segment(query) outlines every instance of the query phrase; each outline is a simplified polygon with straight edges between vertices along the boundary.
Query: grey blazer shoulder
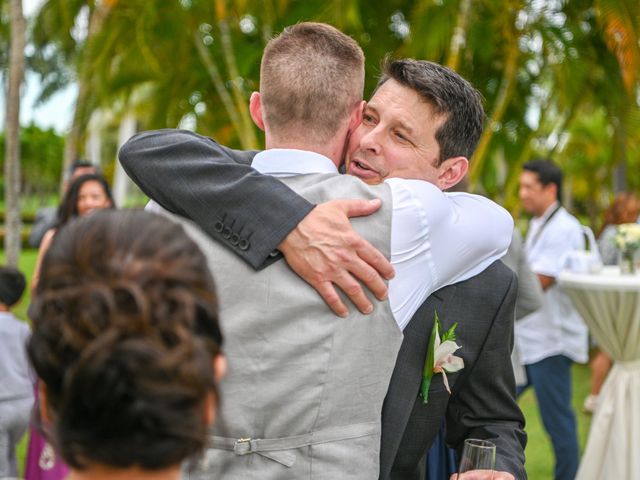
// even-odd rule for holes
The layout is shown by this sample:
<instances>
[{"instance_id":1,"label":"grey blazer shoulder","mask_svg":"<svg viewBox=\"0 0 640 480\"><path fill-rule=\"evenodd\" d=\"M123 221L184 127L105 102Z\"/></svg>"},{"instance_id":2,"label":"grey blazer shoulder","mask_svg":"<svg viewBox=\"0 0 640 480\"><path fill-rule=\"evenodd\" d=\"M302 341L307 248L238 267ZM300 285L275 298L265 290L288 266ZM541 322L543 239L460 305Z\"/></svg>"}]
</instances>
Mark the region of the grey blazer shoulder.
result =
<instances>
[{"instance_id":1,"label":"grey blazer shoulder","mask_svg":"<svg viewBox=\"0 0 640 480\"><path fill-rule=\"evenodd\" d=\"M503 263L508 267L515 272L518 278L518 291L516 305L516 321L532 313L542 307L543 299L543 291L538 278L535 273L531 270L526 253L524 248L522 236L518 230L514 229L512 236L512 241L506 254L502 259Z\"/></svg>"},{"instance_id":2,"label":"grey blazer shoulder","mask_svg":"<svg viewBox=\"0 0 640 480\"><path fill-rule=\"evenodd\" d=\"M498 446L497 465L498 469L510 472L519 480L526 479L524 467L524 449L526 442L524 419L515 399L515 385L510 359L513 342L513 330L517 280L513 272L499 260L474 278L438 290L425 301L404 331L405 335L383 408L381 456L381 479L417 480L423 478L421 461L436 436L444 418L446 418L447 444L459 449L466 438L483 438L493 440ZM440 376L435 376L430 389L428 405L423 405L418 396L424 360L435 311L437 311L445 329L458 321L457 340L462 349L456 353L464 358L465 368L456 374L448 375L453 390L450 397Z\"/></svg>"},{"instance_id":3,"label":"grey blazer shoulder","mask_svg":"<svg viewBox=\"0 0 640 480\"><path fill-rule=\"evenodd\" d=\"M257 152L233 150L220 145L212 139L184 130L166 129L139 133L127 141L118 152L119 159L126 172L145 194L169 211L190 219L199 225L204 231L230 248L254 268L262 268L278 258L276 248L293 228L305 217L314 206L274 177L259 174L249 165Z\"/></svg>"}]
</instances>

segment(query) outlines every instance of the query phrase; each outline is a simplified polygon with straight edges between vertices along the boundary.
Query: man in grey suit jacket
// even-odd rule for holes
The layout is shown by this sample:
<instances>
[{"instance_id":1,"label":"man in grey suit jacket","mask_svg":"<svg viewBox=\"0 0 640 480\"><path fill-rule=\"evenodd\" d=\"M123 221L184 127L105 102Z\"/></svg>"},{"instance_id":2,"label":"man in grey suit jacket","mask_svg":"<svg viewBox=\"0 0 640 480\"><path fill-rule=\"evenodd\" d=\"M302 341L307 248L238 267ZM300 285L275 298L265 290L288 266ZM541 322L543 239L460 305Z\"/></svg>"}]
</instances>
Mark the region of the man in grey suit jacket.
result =
<instances>
[{"instance_id":1,"label":"man in grey suit jacket","mask_svg":"<svg viewBox=\"0 0 640 480\"><path fill-rule=\"evenodd\" d=\"M495 264L473 282L468 288L480 300L469 305L466 314L452 306L450 300L459 288L445 287L440 298L434 295L421 308L409 325L385 405L381 461L381 478L410 478L418 471L414 456L419 460L437 431L445 410L450 426L449 439L457 445L468 436L493 439L499 446L497 469L511 472L516 478L525 478L523 451L524 442L523 421L514 399L514 387L508 359L511 346L515 279L501 264ZM264 251L270 252L282 238L263 237L257 224L261 209L257 208L247 215L246 206L224 203L216 218L213 204L202 213L208 194L200 195L206 188L194 195L210 178L200 174L211 166L206 160L213 155L228 155L233 161L234 152L219 146L211 140L184 132L166 132L138 137L124 147L120 155L122 163L135 181L149 194L167 208L195 219L201 226L239 252L247 252L256 241ZM467 367L458 374L451 376L452 394L449 399L440 376L435 379L430 390L429 405L414 408L410 422L406 406L416 402L428 339L419 337L430 330L434 307L438 308L445 327L457 321L462 322L458 336L463 347L461 353ZM191 210L189 200L175 200L184 197L164 181L170 169L172 180L184 173L194 182L193 189L185 195L197 199L198 207ZM272 184L279 192L275 197L286 198L282 205L297 201L290 193L262 177L259 181L268 191ZM249 187L241 196L256 198L258 208L267 192L254 196ZM171 157L176 157L176 162L169 170L164 163ZM230 175L248 182L239 169ZM415 434L411 428L421 423L426 427ZM397 448L405 438L412 449ZM406 418L396 423L393 414L400 414ZM483 317L481 321L475 319L474 310ZM222 197L232 192L225 188ZM389 428L389 422L401 430ZM248 175L255 178L255 173L247 171ZM411 358L403 359L403 351Z\"/></svg>"}]
</instances>

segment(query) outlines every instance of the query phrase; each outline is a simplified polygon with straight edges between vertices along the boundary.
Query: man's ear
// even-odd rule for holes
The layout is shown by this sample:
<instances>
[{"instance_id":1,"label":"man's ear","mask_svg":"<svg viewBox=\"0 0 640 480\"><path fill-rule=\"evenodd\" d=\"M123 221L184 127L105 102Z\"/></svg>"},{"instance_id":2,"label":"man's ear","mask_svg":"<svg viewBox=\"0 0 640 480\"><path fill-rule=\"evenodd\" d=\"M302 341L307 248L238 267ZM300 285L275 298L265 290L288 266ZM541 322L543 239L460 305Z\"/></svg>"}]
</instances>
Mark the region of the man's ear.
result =
<instances>
[{"instance_id":1,"label":"man's ear","mask_svg":"<svg viewBox=\"0 0 640 480\"><path fill-rule=\"evenodd\" d=\"M442 190L446 190L452 187L461 181L467 172L468 170L468 158L461 156L446 159L438 168L440 172L438 176L438 187Z\"/></svg>"},{"instance_id":2,"label":"man's ear","mask_svg":"<svg viewBox=\"0 0 640 480\"><path fill-rule=\"evenodd\" d=\"M259 92L253 92L250 97L250 114L252 119L257 126L263 131L265 130L261 101L261 97Z\"/></svg>"},{"instance_id":3,"label":"man's ear","mask_svg":"<svg viewBox=\"0 0 640 480\"><path fill-rule=\"evenodd\" d=\"M349 129L348 131L350 135L362 122L363 111L367 103L363 100L364 101L360 101L354 109L350 117L349 124Z\"/></svg>"}]
</instances>

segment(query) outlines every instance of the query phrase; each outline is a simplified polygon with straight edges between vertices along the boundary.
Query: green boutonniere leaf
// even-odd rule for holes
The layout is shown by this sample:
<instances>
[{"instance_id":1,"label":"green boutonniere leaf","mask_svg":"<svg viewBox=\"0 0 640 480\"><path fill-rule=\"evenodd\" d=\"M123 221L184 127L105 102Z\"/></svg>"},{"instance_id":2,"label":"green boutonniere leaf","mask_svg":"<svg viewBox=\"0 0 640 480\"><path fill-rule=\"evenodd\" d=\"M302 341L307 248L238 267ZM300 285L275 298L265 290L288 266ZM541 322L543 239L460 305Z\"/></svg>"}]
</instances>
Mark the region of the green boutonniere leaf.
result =
<instances>
[{"instance_id":1,"label":"green boutonniere leaf","mask_svg":"<svg viewBox=\"0 0 640 480\"><path fill-rule=\"evenodd\" d=\"M436 311L435 316L434 323L429 340L427 354L424 365L421 385L420 390L420 396L423 404L428 404L428 393L432 377L433 377L433 372L435 349L435 341L436 335L439 335L440 327L439 317Z\"/></svg>"},{"instance_id":2,"label":"green boutonniere leaf","mask_svg":"<svg viewBox=\"0 0 640 480\"><path fill-rule=\"evenodd\" d=\"M457 322L444 333L437 312L434 312L434 322L430 336L428 346L427 353L424 364L420 389L420 397L423 404L428 404L428 395L431 382L435 373L442 374L445 388L451 395L451 391L446 374L456 372L464 367L464 362L462 358L454 356L453 353L461 347L457 345L455 331L458 325Z\"/></svg>"}]
</instances>

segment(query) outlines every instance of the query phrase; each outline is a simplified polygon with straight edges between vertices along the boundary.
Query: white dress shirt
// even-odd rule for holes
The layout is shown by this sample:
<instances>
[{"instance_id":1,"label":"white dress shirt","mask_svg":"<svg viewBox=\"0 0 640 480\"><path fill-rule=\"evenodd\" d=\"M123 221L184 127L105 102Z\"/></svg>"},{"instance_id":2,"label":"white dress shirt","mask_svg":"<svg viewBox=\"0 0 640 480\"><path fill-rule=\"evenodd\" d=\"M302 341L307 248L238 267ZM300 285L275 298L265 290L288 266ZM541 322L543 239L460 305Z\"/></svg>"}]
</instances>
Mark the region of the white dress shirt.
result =
<instances>
[{"instance_id":1,"label":"white dress shirt","mask_svg":"<svg viewBox=\"0 0 640 480\"><path fill-rule=\"evenodd\" d=\"M463 193L444 193L432 184L425 181L395 178L385 181L390 187L393 204L391 232L391 261L397 275L389 282L389 302L395 319L402 330L406 326L416 311L429 295L444 286L470 278L478 274L504 255L511 241L513 222L508 212L493 202L481 196ZM335 165L328 157L308 151L281 149L271 149L257 153L251 166L261 173L276 176L283 176L316 173L338 173Z\"/></svg>"},{"instance_id":2,"label":"white dress shirt","mask_svg":"<svg viewBox=\"0 0 640 480\"><path fill-rule=\"evenodd\" d=\"M391 262L395 269L395 276L389 283L389 301L394 317L400 328L404 329L420 306L430 294L445 286L470 278L480 273L495 261L504 256L510 243L513 229L513 219L507 211L486 197L464 193L444 193L434 185L425 181L395 178L386 180L390 188L393 203L391 233ZM329 158L314 152L290 149L270 149L258 153L253 159L252 167L261 173L279 177L317 173L339 173L334 163ZM157 213L163 208L151 200L146 208Z\"/></svg>"},{"instance_id":3,"label":"white dress shirt","mask_svg":"<svg viewBox=\"0 0 640 480\"><path fill-rule=\"evenodd\" d=\"M543 294L543 307L518 321L515 326L515 337L522 364L531 364L555 355L564 355L577 362L583 363L588 360L588 330L568 297L557 284L553 283ZM555 203L547 209L543 216L531 219L525 247L533 273L556 278L564 268L569 252L584 249L584 235L579 221L562 207L547 221L550 216L559 204Z\"/></svg>"}]
</instances>

